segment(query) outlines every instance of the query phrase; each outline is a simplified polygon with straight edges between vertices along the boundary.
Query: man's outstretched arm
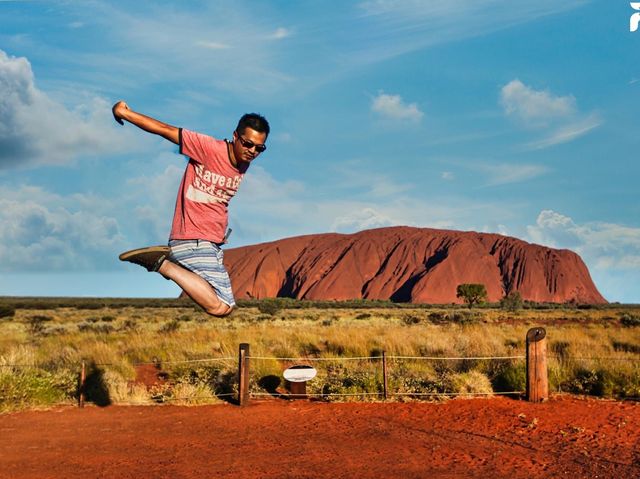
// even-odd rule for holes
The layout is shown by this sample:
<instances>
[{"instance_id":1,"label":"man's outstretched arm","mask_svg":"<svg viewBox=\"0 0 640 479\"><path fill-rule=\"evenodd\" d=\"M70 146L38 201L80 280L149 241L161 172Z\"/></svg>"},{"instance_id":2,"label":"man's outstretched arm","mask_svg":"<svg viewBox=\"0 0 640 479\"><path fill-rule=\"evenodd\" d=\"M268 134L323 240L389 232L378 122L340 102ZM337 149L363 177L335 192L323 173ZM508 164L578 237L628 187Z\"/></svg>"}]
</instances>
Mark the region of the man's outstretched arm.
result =
<instances>
[{"instance_id":1,"label":"man's outstretched arm","mask_svg":"<svg viewBox=\"0 0 640 479\"><path fill-rule=\"evenodd\" d=\"M124 124L123 119L148 132L159 135L176 144L179 144L179 128L165 123L132 110L129 107L124 101L119 101L112 108L113 115L116 121L122 125Z\"/></svg>"}]
</instances>

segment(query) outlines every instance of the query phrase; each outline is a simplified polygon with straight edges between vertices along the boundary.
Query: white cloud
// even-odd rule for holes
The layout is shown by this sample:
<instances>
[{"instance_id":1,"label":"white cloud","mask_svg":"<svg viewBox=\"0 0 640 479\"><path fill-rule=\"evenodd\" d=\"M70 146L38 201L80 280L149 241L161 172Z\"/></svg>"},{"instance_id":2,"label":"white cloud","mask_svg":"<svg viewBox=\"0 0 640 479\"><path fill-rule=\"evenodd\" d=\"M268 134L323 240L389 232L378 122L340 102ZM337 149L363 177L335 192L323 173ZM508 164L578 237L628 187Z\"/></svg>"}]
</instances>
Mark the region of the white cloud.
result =
<instances>
[{"instance_id":1,"label":"white cloud","mask_svg":"<svg viewBox=\"0 0 640 479\"><path fill-rule=\"evenodd\" d=\"M157 85L158 79L199 85L208 91L219 89L245 96L248 89L259 99L282 95L290 96L292 84L297 92L312 90L370 64L382 62L390 58L435 45L483 35L576 8L584 4L587 0L539 0L535 2L505 2L501 0L479 0L471 3L454 0L367 2L358 6L347 4L342 8L327 9L321 2L291 6L276 5L266 6L259 15L247 15L246 6L228 2L202 2L192 8L178 3L161 5L156 2L137 2L134 9L117 2L94 0L90 2L74 2L70 12L104 34L104 49L76 53L70 57L68 50L53 43L39 46L39 51L54 61L76 66L78 77L98 82L108 77L112 85L135 90ZM193 48L197 41L212 42L216 61L212 61L204 48ZM287 25L282 21L293 13L297 25ZM127 46L126 56L119 51L123 45ZM246 78L259 78L260 81L247 82ZM266 41L292 38L292 41ZM211 19L225 19L214 24Z\"/></svg>"},{"instance_id":2,"label":"white cloud","mask_svg":"<svg viewBox=\"0 0 640 479\"><path fill-rule=\"evenodd\" d=\"M416 103L405 103L400 95L391 95L380 92L372 101L371 110L383 116L396 120L402 120L419 121L423 116L423 112L420 111Z\"/></svg>"},{"instance_id":3,"label":"white cloud","mask_svg":"<svg viewBox=\"0 0 640 479\"><path fill-rule=\"evenodd\" d=\"M269 36L269 38L279 40L279 39L283 39L288 37L291 35L291 31L285 28L281 27L280 27L276 29L274 33Z\"/></svg>"},{"instance_id":4,"label":"white cloud","mask_svg":"<svg viewBox=\"0 0 640 479\"><path fill-rule=\"evenodd\" d=\"M158 172L123 181L125 191L112 191L109 198L94 194L79 193L64 195L53 193L39 186L26 185L0 188L0 271L68 271L117 269L122 267L117 260L118 254L128 249L155 244L166 244L172 221L176 196L185 165L183 158L175 154L165 153L147 161L148 170Z\"/></svg>"},{"instance_id":5,"label":"white cloud","mask_svg":"<svg viewBox=\"0 0 640 479\"><path fill-rule=\"evenodd\" d=\"M275 135L274 135L273 139L278 142L285 143L289 143L291 142L293 138L291 134L287 132L280 132ZM271 137L270 135L270 139L271 141Z\"/></svg>"},{"instance_id":6,"label":"white cloud","mask_svg":"<svg viewBox=\"0 0 640 479\"><path fill-rule=\"evenodd\" d=\"M57 165L70 163L76 158L83 155L100 155L121 151L127 143L131 145L126 134L117 131L111 115L111 107L104 99L96 98L71 110L52 99L35 86L34 77L29 61L25 58L10 57L0 49L0 143L0 168L21 167L45 164Z\"/></svg>"},{"instance_id":7,"label":"white cloud","mask_svg":"<svg viewBox=\"0 0 640 479\"><path fill-rule=\"evenodd\" d=\"M543 149L558 144L569 142L585 134L601 125L603 120L596 114L592 114L587 117L574 122L565 126L560 126L547 137L537 141L531 142L528 146L532 149Z\"/></svg>"},{"instance_id":8,"label":"white cloud","mask_svg":"<svg viewBox=\"0 0 640 479\"><path fill-rule=\"evenodd\" d=\"M528 237L534 242L554 247L575 248L581 243L578 232L578 227L571 218L551 210L544 210L538 215L535 226L527 226Z\"/></svg>"},{"instance_id":9,"label":"white cloud","mask_svg":"<svg viewBox=\"0 0 640 479\"><path fill-rule=\"evenodd\" d=\"M51 193L39 187L29 186L22 186L14 188L0 187L0 222L3 226L0 230L0 271L39 271L84 270L106 267L114 263L113 251L116 251L124 244L118 221L104 211L105 199L81 195L73 195L66 197Z\"/></svg>"},{"instance_id":10,"label":"white cloud","mask_svg":"<svg viewBox=\"0 0 640 479\"><path fill-rule=\"evenodd\" d=\"M114 64L136 79L136 88L149 79L161 78L163 82L176 81L182 83L197 84L201 90L207 90L209 94L223 94L219 90L235 92L245 98L248 93L270 95L291 85L293 78L279 70L280 63L276 58L280 53L273 42L264 41L275 33L282 35L275 26L258 17L250 15L243 9L232 3L218 2L207 2L195 10L177 4L160 7L153 2L148 3L144 15L135 14L130 8L115 5L111 2L92 2L93 13L109 32L114 32L114 41L128 43L126 58L109 58L109 65ZM95 70L104 70L105 54L86 58L86 63L91 63ZM151 76L148 70L148 64L155 65ZM211 18L225 19L212 25ZM115 23L120 27L116 31L112 27ZM249 77L261 81L246 81Z\"/></svg>"},{"instance_id":11,"label":"white cloud","mask_svg":"<svg viewBox=\"0 0 640 479\"><path fill-rule=\"evenodd\" d=\"M458 16L458 24L466 26L475 22L480 24L477 29L490 19L515 21L514 12L519 11L527 15L523 20L532 20L538 17L559 12L585 4L585 0L569 0L560 4L552 0L543 0L533 3L517 4L511 12L512 5L501 0L478 0L472 3L461 0L431 0L427 2L423 0L369 0L361 2L358 6L365 16L384 16L399 19L418 21L444 19L454 16Z\"/></svg>"},{"instance_id":12,"label":"white cloud","mask_svg":"<svg viewBox=\"0 0 640 479\"><path fill-rule=\"evenodd\" d=\"M547 166L536 164L527 164L519 163L515 160L508 162L496 163L482 159L466 159L450 157L439 160L447 163L448 166L458 166L461 171L471 172L474 176L473 182L481 187L486 187L524 182L541 176L551 171ZM441 178L450 180L456 178L452 172L446 171L441 174ZM483 180L480 175L485 178Z\"/></svg>"},{"instance_id":13,"label":"white cloud","mask_svg":"<svg viewBox=\"0 0 640 479\"><path fill-rule=\"evenodd\" d=\"M200 47L213 50L222 50L230 48L230 46L224 43L207 41L197 41L195 44Z\"/></svg>"},{"instance_id":14,"label":"white cloud","mask_svg":"<svg viewBox=\"0 0 640 479\"><path fill-rule=\"evenodd\" d=\"M178 190L185 168L183 158L174 154L167 153L160 155L150 163L155 171L160 171L155 175L146 175L129 179L127 183L127 194L124 199L135 221L130 227L129 235L144 244L165 243L169 235Z\"/></svg>"},{"instance_id":15,"label":"white cloud","mask_svg":"<svg viewBox=\"0 0 640 479\"><path fill-rule=\"evenodd\" d=\"M514 205L506 205L502 202L490 203L459 197L422 198L419 191L414 191L386 177L386 193L393 191L393 194L381 194L377 188L365 187L355 195L354 186L348 179L343 182L334 182L330 188L317 188L312 184L277 180L261 167L252 166L243 183L237 196L230 204L232 226L235 230L231 246L278 239L285 237L338 230L342 232L355 231L365 228L394 225L402 225L451 229L462 228L476 228L483 223L491 223L494 218L508 219L516 217ZM341 174L331 172L332 176L340 179Z\"/></svg>"},{"instance_id":16,"label":"white cloud","mask_svg":"<svg viewBox=\"0 0 640 479\"><path fill-rule=\"evenodd\" d=\"M371 207L366 207L359 210L350 212L344 215L337 217L330 227L330 231L341 232L350 232L399 224L386 214L382 213Z\"/></svg>"},{"instance_id":17,"label":"white cloud","mask_svg":"<svg viewBox=\"0 0 640 479\"><path fill-rule=\"evenodd\" d=\"M303 194L305 190L305 186L300 182L290 180L282 182L275 180L262 166L256 165L252 165L249 171L245 176L239 190L243 195L250 196L258 201L274 201L283 200L287 202L290 197Z\"/></svg>"},{"instance_id":18,"label":"white cloud","mask_svg":"<svg viewBox=\"0 0 640 479\"><path fill-rule=\"evenodd\" d=\"M405 181L401 182L394 180L394 175L387 172L376 171L373 166L374 162L367 160L347 160L331 168L330 174L333 179L331 186L349 193L349 197L354 198L367 198L378 199L405 195L411 190L415 188L414 184ZM362 173L366 170L366 175Z\"/></svg>"},{"instance_id":19,"label":"white cloud","mask_svg":"<svg viewBox=\"0 0 640 479\"><path fill-rule=\"evenodd\" d=\"M521 182L529 180L539 176L547 172L548 168L542 165L526 164L517 164L504 163L500 164L491 164L477 165L476 168L480 169L486 173L489 178L486 186L493 186Z\"/></svg>"},{"instance_id":20,"label":"white cloud","mask_svg":"<svg viewBox=\"0 0 640 479\"><path fill-rule=\"evenodd\" d=\"M576 99L572 96L554 96L548 91L535 90L525 85L520 80L516 79L502 87L500 100L506 114L510 116L514 116L527 123L534 124L545 123L556 118L561 118L569 116L575 113L576 109Z\"/></svg>"},{"instance_id":21,"label":"white cloud","mask_svg":"<svg viewBox=\"0 0 640 479\"><path fill-rule=\"evenodd\" d=\"M577 224L569 217L551 210L542 210L539 215L535 224L527 227L528 237L534 242L554 247L567 248L575 250L590 264L603 269L635 270L640 262L640 228L602 222L590 222L583 224Z\"/></svg>"},{"instance_id":22,"label":"white cloud","mask_svg":"<svg viewBox=\"0 0 640 479\"><path fill-rule=\"evenodd\" d=\"M585 115L579 112L576 99L573 95L557 96L546 90L536 90L515 79L502 87L500 95L500 102L506 115L514 118L527 128L544 130L546 134L544 138L531 142L527 145L527 149L541 149L572 141L586 134L603 123L597 112L592 112Z\"/></svg>"},{"instance_id":23,"label":"white cloud","mask_svg":"<svg viewBox=\"0 0 640 479\"><path fill-rule=\"evenodd\" d=\"M498 224L496 228L492 231L505 236L512 236L509 229L506 225L500 224ZM490 231L492 230L487 230Z\"/></svg>"},{"instance_id":24,"label":"white cloud","mask_svg":"<svg viewBox=\"0 0 640 479\"><path fill-rule=\"evenodd\" d=\"M637 286L640 281L640 228L617 224L601 222L576 223L572 218L552 210L542 210L538 216L536 224L527 227L527 236L530 241L556 248L568 248L578 253L587 265L591 275L600 291L609 301L619 301L629 303L640 303Z\"/></svg>"},{"instance_id":25,"label":"white cloud","mask_svg":"<svg viewBox=\"0 0 640 479\"><path fill-rule=\"evenodd\" d=\"M535 21L542 17L573 9L584 5L589 0L568 0L561 2L554 0L540 0L533 2L506 2L502 0L479 0L472 2L461 0L374 0L361 2L358 6L361 13L361 21L368 34L360 35L354 34L351 43L359 50L358 62L377 62L409 52L419 50L430 46L484 35L521 24Z\"/></svg>"}]
</instances>

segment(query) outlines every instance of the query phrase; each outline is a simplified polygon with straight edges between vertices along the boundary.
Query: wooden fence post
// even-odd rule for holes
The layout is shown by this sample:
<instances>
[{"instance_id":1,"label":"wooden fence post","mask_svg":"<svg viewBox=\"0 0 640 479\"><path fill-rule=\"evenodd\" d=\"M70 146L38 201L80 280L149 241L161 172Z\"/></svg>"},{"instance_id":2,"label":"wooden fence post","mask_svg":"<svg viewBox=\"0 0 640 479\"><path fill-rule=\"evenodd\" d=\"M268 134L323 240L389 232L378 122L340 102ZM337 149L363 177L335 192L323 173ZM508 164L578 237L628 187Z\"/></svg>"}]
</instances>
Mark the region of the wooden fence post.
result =
<instances>
[{"instance_id":1,"label":"wooden fence post","mask_svg":"<svg viewBox=\"0 0 640 479\"><path fill-rule=\"evenodd\" d=\"M526 336L526 364L527 371L526 392L527 400L531 402L541 402L548 399L548 383L547 360L546 331L541 327L537 327L529 330Z\"/></svg>"},{"instance_id":2,"label":"wooden fence post","mask_svg":"<svg viewBox=\"0 0 640 479\"><path fill-rule=\"evenodd\" d=\"M388 397L387 380L387 371L386 352L382 350L382 356L383 378L383 389L384 397L385 401Z\"/></svg>"},{"instance_id":3,"label":"wooden fence post","mask_svg":"<svg viewBox=\"0 0 640 479\"><path fill-rule=\"evenodd\" d=\"M239 347L239 367L238 372L239 376L238 383L238 403L241 407L247 405L249 400L249 355L250 347L248 343L241 343Z\"/></svg>"},{"instance_id":4,"label":"wooden fence post","mask_svg":"<svg viewBox=\"0 0 640 479\"><path fill-rule=\"evenodd\" d=\"M80 378L79 391L79 407L82 408L84 407L85 397L85 393L86 371L86 364L84 360L82 362Z\"/></svg>"}]
</instances>

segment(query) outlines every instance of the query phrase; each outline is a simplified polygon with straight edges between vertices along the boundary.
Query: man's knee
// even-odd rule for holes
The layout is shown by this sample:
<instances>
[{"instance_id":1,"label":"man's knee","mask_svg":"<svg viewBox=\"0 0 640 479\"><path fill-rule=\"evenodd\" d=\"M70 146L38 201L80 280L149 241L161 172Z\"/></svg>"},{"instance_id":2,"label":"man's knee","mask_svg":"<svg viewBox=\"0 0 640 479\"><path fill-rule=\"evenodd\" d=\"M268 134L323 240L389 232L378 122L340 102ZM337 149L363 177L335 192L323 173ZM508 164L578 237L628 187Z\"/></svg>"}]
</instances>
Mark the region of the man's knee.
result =
<instances>
[{"instance_id":1,"label":"man's knee","mask_svg":"<svg viewBox=\"0 0 640 479\"><path fill-rule=\"evenodd\" d=\"M215 317L224 317L230 315L233 310L235 308L224 303L220 303L220 304L214 307L206 308L205 311L208 314Z\"/></svg>"}]
</instances>

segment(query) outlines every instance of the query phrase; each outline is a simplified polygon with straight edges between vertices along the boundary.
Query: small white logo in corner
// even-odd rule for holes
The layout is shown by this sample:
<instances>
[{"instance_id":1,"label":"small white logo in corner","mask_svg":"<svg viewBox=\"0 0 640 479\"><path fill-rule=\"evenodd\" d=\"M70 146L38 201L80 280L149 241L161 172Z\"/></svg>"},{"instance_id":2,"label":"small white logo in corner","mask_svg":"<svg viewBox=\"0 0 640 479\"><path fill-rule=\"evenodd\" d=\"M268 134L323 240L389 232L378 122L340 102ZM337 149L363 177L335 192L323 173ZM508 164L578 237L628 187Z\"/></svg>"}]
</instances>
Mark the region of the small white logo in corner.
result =
<instances>
[{"instance_id":1,"label":"small white logo in corner","mask_svg":"<svg viewBox=\"0 0 640 479\"><path fill-rule=\"evenodd\" d=\"M630 7L637 11L635 13L631 15L630 20L630 32L634 32L637 31L640 23L640 2L630 2Z\"/></svg>"}]
</instances>

